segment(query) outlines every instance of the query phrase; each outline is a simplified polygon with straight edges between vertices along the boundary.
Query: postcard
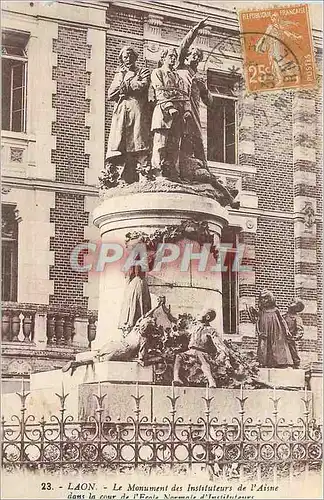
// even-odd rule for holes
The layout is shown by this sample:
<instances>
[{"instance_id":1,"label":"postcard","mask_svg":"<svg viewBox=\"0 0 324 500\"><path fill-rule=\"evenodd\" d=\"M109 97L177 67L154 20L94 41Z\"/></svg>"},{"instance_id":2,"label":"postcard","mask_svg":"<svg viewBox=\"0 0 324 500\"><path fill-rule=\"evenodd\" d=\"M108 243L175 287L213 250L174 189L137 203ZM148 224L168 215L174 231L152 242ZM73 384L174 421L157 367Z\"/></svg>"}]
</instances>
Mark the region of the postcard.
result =
<instances>
[{"instance_id":1,"label":"postcard","mask_svg":"<svg viewBox=\"0 0 324 500\"><path fill-rule=\"evenodd\" d=\"M85 0L29 1L2 1L2 292L1 499L224 500L322 498L323 285L322 46L322 2L183 0Z\"/></svg>"}]
</instances>

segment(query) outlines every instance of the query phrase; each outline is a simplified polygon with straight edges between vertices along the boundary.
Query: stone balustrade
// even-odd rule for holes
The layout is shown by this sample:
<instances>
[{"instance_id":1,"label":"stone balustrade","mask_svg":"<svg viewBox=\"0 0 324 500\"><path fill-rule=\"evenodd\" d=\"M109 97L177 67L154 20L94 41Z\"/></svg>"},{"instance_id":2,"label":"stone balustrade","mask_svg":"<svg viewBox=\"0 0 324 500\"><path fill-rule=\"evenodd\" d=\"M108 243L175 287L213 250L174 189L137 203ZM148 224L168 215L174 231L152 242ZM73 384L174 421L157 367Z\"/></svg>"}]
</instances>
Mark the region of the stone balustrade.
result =
<instances>
[{"instance_id":1,"label":"stone balustrade","mask_svg":"<svg viewBox=\"0 0 324 500\"><path fill-rule=\"evenodd\" d=\"M91 315L84 317L68 311L55 311L47 308L31 305L11 303L3 303L2 310L2 341L18 343L25 342L38 344L42 344L53 347L56 345L75 345L90 346L96 335L96 315Z\"/></svg>"}]
</instances>

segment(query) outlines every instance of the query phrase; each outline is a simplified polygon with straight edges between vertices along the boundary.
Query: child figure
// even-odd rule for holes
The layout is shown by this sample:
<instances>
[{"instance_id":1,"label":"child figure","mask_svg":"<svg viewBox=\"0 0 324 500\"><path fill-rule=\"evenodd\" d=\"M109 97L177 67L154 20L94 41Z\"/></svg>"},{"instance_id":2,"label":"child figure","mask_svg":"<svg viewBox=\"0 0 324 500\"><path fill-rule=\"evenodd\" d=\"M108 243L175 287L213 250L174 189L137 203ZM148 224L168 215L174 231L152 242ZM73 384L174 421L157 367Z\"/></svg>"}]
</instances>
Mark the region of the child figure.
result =
<instances>
[{"instance_id":1,"label":"child figure","mask_svg":"<svg viewBox=\"0 0 324 500\"><path fill-rule=\"evenodd\" d=\"M289 346L294 365L294 368L298 369L300 365L300 358L297 349L296 345L296 341L300 340L303 336L304 330L302 319L298 314L304 310L304 306L303 302L299 300L294 300L288 307L288 311L283 317L286 322L291 335L288 339Z\"/></svg>"}]
</instances>

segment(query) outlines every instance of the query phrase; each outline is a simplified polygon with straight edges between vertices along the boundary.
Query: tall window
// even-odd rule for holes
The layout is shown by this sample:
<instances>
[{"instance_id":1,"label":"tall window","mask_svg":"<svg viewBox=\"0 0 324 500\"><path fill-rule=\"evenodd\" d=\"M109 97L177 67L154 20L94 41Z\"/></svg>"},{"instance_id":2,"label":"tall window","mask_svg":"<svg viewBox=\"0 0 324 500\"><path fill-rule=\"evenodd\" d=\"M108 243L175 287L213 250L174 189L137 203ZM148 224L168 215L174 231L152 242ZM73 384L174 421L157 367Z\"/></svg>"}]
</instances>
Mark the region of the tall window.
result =
<instances>
[{"instance_id":1,"label":"tall window","mask_svg":"<svg viewBox=\"0 0 324 500\"><path fill-rule=\"evenodd\" d=\"M17 302L17 280L18 258L18 224L16 216L16 207L12 205L2 205L2 301L10 301Z\"/></svg>"},{"instance_id":2,"label":"tall window","mask_svg":"<svg viewBox=\"0 0 324 500\"><path fill-rule=\"evenodd\" d=\"M238 238L237 234L233 228L224 228L222 234L221 243L227 248L226 255L224 262L224 269L228 268L222 271L222 288L223 310L223 326L225 334L236 334L238 330L238 268L237 263L238 261L237 256Z\"/></svg>"},{"instance_id":3,"label":"tall window","mask_svg":"<svg viewBox=\"0 0 324 500\"><path fill-rule=\"evenodd\" d=\"M11 131L22 132L26 132L26 119L27 59L26 46L29 36L21 32L3 31L2 36L2 129Z\"/></svg>"},{"instance_id":4,"label":"tall window","mask_svg":"<svg viewBox=\"0 0 324 500\"><path fill-rule=\"evenodd\" d=\"M208 160L232 164L236 163L237 132L236 129L236 101L237 103L236 90L238 80L232 77L220 76L212 71L208 71L208 87L210 91L214 96L214 102L216 99L216 106L207 109L207 154Z\"/></svg>"}]
</instances>

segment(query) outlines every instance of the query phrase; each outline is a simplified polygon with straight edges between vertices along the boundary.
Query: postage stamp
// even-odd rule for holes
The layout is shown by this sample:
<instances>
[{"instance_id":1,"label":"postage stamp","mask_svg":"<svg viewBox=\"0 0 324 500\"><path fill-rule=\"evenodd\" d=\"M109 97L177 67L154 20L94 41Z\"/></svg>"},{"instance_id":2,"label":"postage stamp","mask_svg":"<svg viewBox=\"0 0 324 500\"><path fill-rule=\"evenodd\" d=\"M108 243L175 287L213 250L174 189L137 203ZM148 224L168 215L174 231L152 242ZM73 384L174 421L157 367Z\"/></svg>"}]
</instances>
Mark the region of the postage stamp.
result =
<instances>
[{"instance_id":1,"label":"postage stamp","mask_svg":"<svg viewBox=\"0 0 324 500\"><path fill-rule=\"evenodd\" d=\"M244 70L246 85L248 92L255 92L284 89L301 88L310 88L316 86L316 72L313 48L311 27L309 17L309 7L306 3L288 6L239 11L239 18L244 61Z\"/></svg>"}]
</instances>

